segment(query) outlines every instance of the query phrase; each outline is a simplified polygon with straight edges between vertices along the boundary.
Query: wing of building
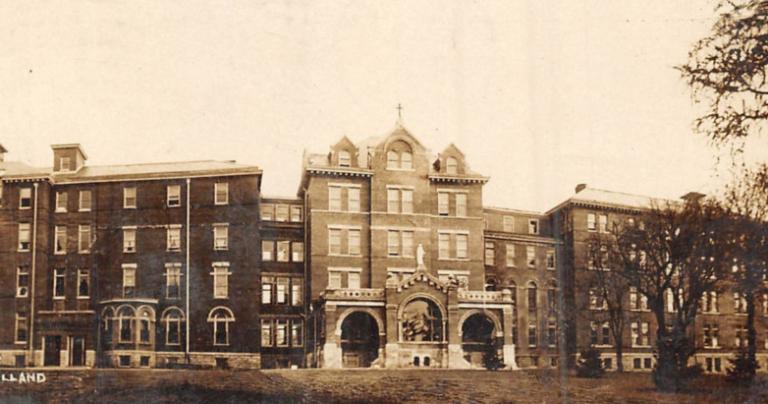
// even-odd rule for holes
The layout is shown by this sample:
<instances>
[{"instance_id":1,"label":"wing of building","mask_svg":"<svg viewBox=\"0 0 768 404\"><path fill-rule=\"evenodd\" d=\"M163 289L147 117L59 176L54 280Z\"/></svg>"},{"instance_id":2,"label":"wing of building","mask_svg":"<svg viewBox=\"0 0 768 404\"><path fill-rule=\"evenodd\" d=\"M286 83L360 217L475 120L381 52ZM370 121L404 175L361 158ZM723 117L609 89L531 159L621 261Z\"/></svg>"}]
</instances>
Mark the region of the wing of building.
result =
<instances>
[{"instance_id":1,"label":"wing of building","mask_svg":"<svg viewBox=\"0 0 768 404\"><path fill-rule=\"evenodd\" d=\"M86 154L78 144L53 145L53 167L39 168L4 160L5 149L0 146L0 319L0 366L168 367L211 366L239 368L309 367L462 368L482 367L484 354L492 346L507 368L553 367L588 346L598 346L611 366L613 341L596 315L584 279L590 278L587 239L591 233L607 231L609 222L633 220L660 200L578 186L574 195L546 213L483 206L483 187L490 179L472 170L460 148L452 144L434 155L401 124L384 136L368 138L357 143L344 136L324 154L304 154L302 177L296 197L261 196L261 169L228 161L201 161L89 167ZM724 357L735 349L728 342L746 338L729 328L741 313L729 311L731 300L716 297L702 317L700 345L707 349L702 357L712 371L724 370ZM653 321L644 298L631 290L624 362L628 369L652 368Z\"/></svg>"}]
</instances>

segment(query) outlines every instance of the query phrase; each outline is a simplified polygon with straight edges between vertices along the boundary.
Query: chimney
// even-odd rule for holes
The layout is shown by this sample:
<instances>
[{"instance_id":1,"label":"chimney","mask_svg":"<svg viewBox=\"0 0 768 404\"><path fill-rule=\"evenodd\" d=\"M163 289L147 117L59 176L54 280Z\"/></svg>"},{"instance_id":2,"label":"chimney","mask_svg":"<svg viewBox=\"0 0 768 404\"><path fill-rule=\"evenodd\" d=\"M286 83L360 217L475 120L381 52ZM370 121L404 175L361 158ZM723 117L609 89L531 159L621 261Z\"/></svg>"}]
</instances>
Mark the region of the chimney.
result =
<instances>
[{"instance_id":1,"label":"chimney","mask_svg":"<svg viewBox=\"0 0 768 404\"><path fill-rule=\"evenodd\" d=\"M691 203L698 202L706 196L706 195L701 193L695 192L689 192L682 196L681 195L681 199L685 200L687 202Z\"/></svg>"},{"instance_id":2,"label":"chimney","mask_svg":"<svg viewBox=\"0 0 768 404\"><path fill-rule=\"evenodd\" d=\"M578 193L587 188L587 184L585 183L579 183L581 184L577 184L575 188L575 193Z\"/></svg>"},{"instance_id":3,"label":"chimney","mask_svg":"<svg viewBox=\"0 0 768 404\"><path fill-rule=\"evenodd\" d=\"M9 152L5 149L0 143L0 162L4 162L4 159L5 153Z\"/></svg>"},{"instance_id":4,"label":"chimney","mask_svg":"<svg viewBox=\"0 0 768 404\"><path fill-rule=\"evenodd\" d=\"M50 146L54 152L53 173L70 172L77 172L85 163L87 156L80 145L81 144L55 144Z\"/></svg>"}]
</instances>

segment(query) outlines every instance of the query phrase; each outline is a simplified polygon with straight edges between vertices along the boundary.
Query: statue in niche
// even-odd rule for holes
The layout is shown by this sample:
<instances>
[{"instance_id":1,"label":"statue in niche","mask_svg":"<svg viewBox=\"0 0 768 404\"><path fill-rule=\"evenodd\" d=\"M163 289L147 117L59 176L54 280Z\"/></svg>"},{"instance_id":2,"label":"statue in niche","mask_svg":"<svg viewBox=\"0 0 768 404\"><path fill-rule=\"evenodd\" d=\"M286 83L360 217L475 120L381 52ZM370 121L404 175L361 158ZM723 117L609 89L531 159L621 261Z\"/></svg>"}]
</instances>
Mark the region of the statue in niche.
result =
<instances>
[{"instance_id":1,"label":"statue in niche","mask_svg":"<svg viewBox=\"0 0 768 404\"><path fill-rule=\"evenodd\" d=\"M425 268L424 259L425 251L422 244L420 242L416 250L417 268Z\"/></svg>"}]
</instances>

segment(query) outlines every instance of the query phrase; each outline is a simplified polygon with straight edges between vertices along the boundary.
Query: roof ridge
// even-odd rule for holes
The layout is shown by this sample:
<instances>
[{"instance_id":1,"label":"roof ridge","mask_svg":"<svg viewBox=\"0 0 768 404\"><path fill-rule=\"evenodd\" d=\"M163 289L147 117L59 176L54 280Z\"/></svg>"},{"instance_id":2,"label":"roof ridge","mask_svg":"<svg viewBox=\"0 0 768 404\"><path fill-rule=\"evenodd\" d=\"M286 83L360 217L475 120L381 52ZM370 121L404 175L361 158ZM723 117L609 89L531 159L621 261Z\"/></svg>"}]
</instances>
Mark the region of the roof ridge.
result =
<instances>
[{"instance_id":1,"label":"roof ridge","mask_svg":"<svg viewBox=\"0 0 768 404\"><path fill-rule=\"evenodd\" d=\"M102 167L115 167L138 166L158 165L169 164L177 164L200 163L216 162L223 163L228 163L239 164L234 160L217 160L209 159L205 160L186 160L176 161L154 162L139 163L117 164L91 165L86 166L95 168Z\"/></svg>"}]
</instances>

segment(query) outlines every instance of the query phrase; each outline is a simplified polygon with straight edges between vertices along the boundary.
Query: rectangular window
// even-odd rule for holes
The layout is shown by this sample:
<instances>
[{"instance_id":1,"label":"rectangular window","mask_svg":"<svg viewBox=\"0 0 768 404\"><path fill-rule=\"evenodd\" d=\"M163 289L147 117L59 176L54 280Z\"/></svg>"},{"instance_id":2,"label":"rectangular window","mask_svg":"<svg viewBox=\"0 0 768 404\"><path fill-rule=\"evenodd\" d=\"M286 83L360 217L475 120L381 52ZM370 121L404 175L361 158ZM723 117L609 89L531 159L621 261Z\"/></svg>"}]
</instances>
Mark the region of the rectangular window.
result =
<instances>
[{"instance_id":1,"label":"rectangular window","mask_svg":"<svg viewBox=\"0 0 768 404\"><path fill-rule=\"evenodd\" d=\"M590 231L596 231L597 229L596 219L596 215L593 213L588 213L587 216L587 230Z\"/></svg>"},{"instance_id":2,"label":"rectangular window","mask_svg":"<svg viewBox=\"0 0 768 404\"><path fill-rule=\"evenodd\" d=\"M358 272L348 272L347 275L347 288L350 289L360 289L360 273Z\"/></svg>"},{"instance_id":3,"label":"rectangular window","mask_svg":"<svg viewBox=\"0 0 768 404\"><path fill-rule=\"evenodd\" d=\"M24 298L29 296L29 268L26 266L19 266L17 269L16 297Z\"/></svg>"},{"instance_id":4,"label":"rectangular window","mask_svg":"<svg viewBox=\"0 0 768 404\"><path fill-rule=\"evenodd\" d=\"M15 330L15 343L26 343L28 339L28 332L27 317L23 315L16 313Z\"/></svg>"},{"instance_id":5,"label":"rectangular window","mask_svg":"<svg viewBox=\"0 0 768 404\"><path fill-rule=\"evenodd\" d=\"M401 231L402 241L402 257L414 257L414 232L410 231Z\"/></svg>"},{"instance_id":6,"label":"rectangular window","mask_svg":"<svg viewBox=\"0 0 768 404\"><path fill-rule=\"evenodd\" d=\"M30 209L32 204L31 191L33 190L30 188L20 188L19 193L19 209Z\"/></svg>"},{"instance_id":7,"label":"rectangular window","mask_svg":"<svg viewBox=\"0 0 768 404\"><path fill-rule=\"evenodd\" d=\"M274 218L274 205L270 204L262 204L260 208L260 216L262 221L272 221Z\"/></svg>"},{"instance_id":8,"label":"rectangular window","mask_svg":"<svg viewBox=\"0 0 768 404\"><path fill-rule=\"evenodd\" d=\"M515 244L510 243L506 243L506 266L509 267L515 267L516 265L515 261L516 257Z\"/></svg>"},{"instance_id":9,"label":"rectangular window","mask_svg":"<svg viewBox=\"0 0 768 404\"><path fill-rule=\"evenodd\" d=\"M228 279L231 274L227 265L220 265L214 264L212 273L213 277L213 298L228 298Z\"/></svg>"},{"instance_id":10,"label":"rectangular window","mask_svg":"<svg viewBox=\"0 0 768 404\"><path fill-rule=\"evenodd\" d=\"M446 233L438 233L439 259L450 259L450 235Z\"/></svg>"},{"instance_id":11,"label":"rectangular window","mask_svg":"<svg viewBox=\"0 0 768 404\"><path fill-rule=\"evenodd\" d=\"M537 235L539 234L539 220L537 219L529 219L528 229L528 233L530 234Z\"/></svg>"},{"instance_id":12,"label":"rectangular window","mask_svg":"<svg viewBox=\"0 0 768 404\"><path fill-rule=\"evenodd\" d=\"M127 298L129 297L133 297L136 285L136 266L129 266L123 265L123 297Z\"/></svg>"},{"instance_id":13,"label":"rectangular window","mask_svg":"<svg viewBox=\"0 0 768 404\"><path fill-rule=\"evenodd\" d=\"M286 277L278 277L276 281L276 304L284 304L288 303L289 284L290 280Z\"/></svg>"},{"instance_id":14,"label":"rectangular window","mask_svg":"<svg viewBox=\"0 0 768 404\"><path fill-rule=\"evenodd\" d=\"M488 266L494 265L495 259L495 246L493 242L485 242L485 265L490 265Z\"/></svg>"},{"instance_id":15,"label":"rectangular window","mask_svg":"<svg viewBox=\"0 0 768 404\"><path fill-rule=\"evenodd\" d=\"M503 216L503 231L506 232L514 232L514 217L512 216Z\"/></svg>"},{"instance_id":16,"label":"rectangular window","mask_svg":"<svg viewBox=\"0 0 768 404\"><path fill-rule=\"evenodd\" d=\"M360 212L360 189L355 187L347 188L347 210L350 212Z\"/></svg>"},{"instance_id":17,"label":"rectangular window","mask_svg":"<svg viewBox=\"0 0 768 404\"><path fill-rule=\"evenodd\" d=\"M456 259L468 259L468 234L456 234Z\"/></svg>"},{"instance_id":18,"label":"rectangular window","mask_svg":"<svg viewBox=\"0 0 768 404\"><path fill-rule=\"evenodd\" d=\"M181 321L178 315L174 315L165 318L166 332L166 345L180 345L181 325Z\"/></svg>"},{"instance_id":19,"label":"rectangular window","mask_svg":"<svg viewBox=\"0 0 768 404\"><path fill-rule=\"evenodd\" d=\"M388 207L387 209L388 213L400 213L400 189L387 189L387 195Z\"/></svg>"},{"instance_id":20,"label":"rectangular window","mask_svg":"<svg viewBox=\"0 0 768 404\"><path fill-rule=\"evenodd\" d=\"M88 298L90 294L90 275L89 270L85 269L79 269L77 275L77 298L82 299Z\"/></svg>"},{"instance_id":21,"label":"rectangular window","mask_svg":"<svg viewBox=\"0 0 768 404\"><path fill-rule=\"evenodd\" d=\"M290 221L295 223L299 223L302 222L302 207L300 206L291 206L290 209Z\"/></svg>"},{"instance_id":22,"label":"rectangular window","mask_svg":"<svg viewBox=\"0 0 768 404\"><path fill-rule=\"evenodd\" d=\"M328 289L340 289L341 287L341 272L337 271L329 271L329 274Z\"/></svg>"},{"instance_id":23,"label":"rectangular window","mask_svg":"<svg viewBox=\"0 0 768 404\"><path fill-rule=\"evenodd\" d=\"M649 323L647 322L631 322L632 347L645 347L650 346Z\"/></svg>"},{"instance_id":24,"label":"rectangular window","mask_svg":"<svg viewBox=\"0 0 768 404\"><path fill-rule=\"evenodd\" d=\"M65 192L57 192L56 195L56 204L55 211L58 212L67 212L68 198L68 193L64 191Z\"/></svg>"},{"instance_id":25,"label":"rectangular window","mask_svg":"<svg viewBox=\"0 0 768 404\"><path fill-rule=\"evenodd\" d=\"M137 206L137 193L136 187L125 187L123 190L123 207L127 209L135 209Z\"/></svg>"},{"instance_id":26,"label":"rectangular window","mask_svg":"<svg viewBox=\"0 0 768 404\"><path fill-rule=\"evenodd\" d=\"M275 242L270 240L263 240L262 243L262 261L273 261L274 259L274 246Z\"/></svg>"},{"instance_id":27,"label":"rectangular window","mask_svg":"<svg viewBox=\"0 0 768 404\"><path fill-rule=\"evenodd\" d=\"M288 334L287 325L288 321L279 319L275 321L276 325L276 346L288 346Z\"/></svg>"},{"instance_id":28,"label":"rectangular window","mask_svg":"<svg viewBox=\"0 0 768 404\"><path fill-rule=\"evenodd\" d=\"M387 245L388 249L388 255L392 257L393 256L399 256L400 250L400 237L398 231L388 231Z\"/></svg>"},{"instance_id":29,"label":"rectangular window","mask_svg":"<svg viewBox=\"0 0 768 404\"><path fill-rule=\"evenodd\" d=\"M341 242L341 233L342 233L341 229L329 229L329 253L332 255L342 255Z\"/></svg>"},{"instance_id":30,"label":"rectangular window","mask_svg":"<svg viewBox=\"0 0 768 404\"><path fill-rule=\"evenodd\" d=\"M177 207L181 205L181 185L167 185L167 207Z\"/></svg>"},{"instance_id":31,"label":"rectangular window","mask_svg":"<svg viewBox=\"0 0 768 404\"><path fill-rule=\"evenodd\" d=\"M341 201L341 187L335 186L331 186L328 188L329 198L329 210L338 212L342 210Z\"/></svg>"},{"instance_id":32,"label":"rectangular window","mask_svg":"<svg viewBox=\"0 0 768 404\"><path fill-rule=\"evenodd\" d=\"M123 253L132 253L136 251L136 229L123 229Z\"/></svg>"},{"instance_id":33,"label":"rectangular window","mask_svg":"<svg viewBox=\"0 0 768 404\"><path fill-rule=\"evenodd\" d=\"M67 250L67 235L66 226L55 226L54 241L54 254L66 254Z\"/></svg>"},{"instance_id":34,"label":"rectangular window","mask_svg":"<svg viewBox=\"0 0 768 404\"><path fill-rule=\"evenodd\" d=\"M467 217L467 194L460 193L455 194L456 212L456 216L463 217Z\"/></svg>"},{"instance_id":35,"label":"rectangular window","mask_svg":"<svg viewBox=\"0 0 768 404\"><path fill-rule=\"evenodd\" d=\"M348 243L348 255L360 255L361 252L360 247L360 243L361 231L358 229L350 229L347 231Z\"/></svg>"},{"instance_id":36,"label":"rectangular window","mask_svg":"<svg viewBox=\"0 0 768 404\"><path fill-rule=\"evenodd\" d=\"M409 189L401 189L401 195L402 199L401 204L402 213L407 213L405 214L413 213L413 190Z\"/></svg>"},{"instance_id":37,"label":"rectangular window","mask_svg":"<svg viewBox=\"0 0 768 404\"><path fill-rule=\"evenodd\" d=\"M546 256L546 261L547 269L550 270L554 270L555 268L556 263L555 258L555 252L550 250L551 251L547 251Z\"/></svg>"},{"instance_id":38,"label":"rectangular window","mask_svg":"<svg viewBox=\"0 0 768 404\"><path fill-rule=\"evenodd\" d=\"M549 347L555 347L557 343L557 329L556 325L555 320L549 320L547 326L547 342Z\"/></svg>"},{"instance_id":39,"label":"rectangular window","mask_svg":"<svg viewBox=\"0 0 768 404\"><path fill-rule=\"evenodd\" d=\"M537 345L537 331L535 323L531 323L528 327L528 343L529 347L536 347Z\"/></svg>"},{"instance_id":40,"label":"rectangular window","mask_svg":"<svg viewBox=\"0 0 768 404\"><path fill-rule=\"evenodd\" d=\"M229 228L227 224L213 224L214 250L228 250L228 228Z\"/></svg>"},{"instance_id":41,"label":"rectangular window","mask_svg":"<svg viewBox=\"0 0 768 404\"><path fill-rule=\"evenodd\" d=\"M92 227L89 225L78 225L78 253L89 253L90 251L91 244L93 240L92 233Z\"/></svg>"},{"instance_id":42,"label":"rectangular window","mask_svg":"<svg viewBox=\"0 0 768 404\"><path fill-rule=\"evenodd\" d=\"M61 157L60 160L60 168L59 166L60 171L71 171L71 158L69 157Z\"/></svg>"},{"instance_id":43,"label":"rectangular window","mask_svg":"<svg viewBox=\"0 0 768 404\"><path fill-rule=\"evenodd\" d=\"M19 223L18 228L18 251L30 251L30 241L31 237L30 230L30 223Z\"/></svg>"},{"instance_id":44,"label":"rectangular window","mask_svg":"<svg viewBox=\"0 0 768 404\"><path fill-rule=\"evenodd\" d=\"M272 320L262 319L261 322L261 347L268 347L273 345L273 341Z\"/></svg>"},{"instance_id":45,"label":"rectangular window","mask_svg":"<svg viewBox=\"0 0 768 404\"><path fill-rule=\"evenodd\" d=\"M171 299L176 299L180 298L181 284L181 264L166 264L166 298Z\"/></svg>"},{"instance_id":46,"label":"rectangular window","mask_svg":"<svg viewBox=\"0 0 768 404\"><path fill-rule=\"evenodd\" d=\"M262 289L261 304L272 304L272 298L274 286L274 278L272 277L263 276L261 279L262 285Z\"/></svg>"},{"instance_id":47,"label":"rectangular window","mask_svg":"<svg viewBox=\"0 0 768 404\"><path fill-rule=\"evenodd\" d=\"M291 322L291 345L295 347L299 347L303 345L303 324L302 320L297 319L293 319Z\"/></svg>"},{"instance_id":48,"label":"rectangular window","mask_svg":"<svg viewBox=\"0 0 768 404\"><path fill-rule=\"evenodd\" d=\"M536 265L536 260L535 247L533 246L526 246L526 254L527 264L529 268L534 268Z\"/></svg>"},{"instance_id":49,"label":"rectangular window","mask_svg":"<svg viewBox=\"0 0 768 404\"><path fill-rule=\"evenodd\" d=\"M53 299L65 299L65 286L66 272L64 268L54 268L53 289Z\"/></svg>"},{"instance_id":50,"label":"rectangular window","mask_svg":"<svg viewBox=\"0 0 768 404\"><path fill-rule=\"evenodd\" d=\"M276 213L275 220L278 222L289 222L290 208L288 205L284 204L280 204L276 206Z\"/></svg>"},{"instance_id":51,"label":"rectangular window","mask_svg":"<svg viewBox=\"0 0 768 404\"><path fill-rule=\"evenodd\" d=\"M84 212L91 211L92 207L92 191L88 190L81 190L79 193L79 211Z\"/></svg>"},{"instance_id":52,"label":"rectangular window","mask_svg":"<svg viewBox=\"0 0 768 404\"><path fill-rule=\"evenodd\" d=\"M291 243L292 251L292 261L295 262L303 262L304 260L304 243L302 242L293 242Z\"/></svg>"},{"instance_id":53,"label":"rectangular window","mask_svg":"<svg viewBox=\"0 0 768 404\"><path fill-rule=\"evenodd\" d=\"M599 231L603 233L607 233L608 231L608 219L607 215L605 215L601 214L600 216L599 214Z\"/></svg>"},{"instance_id":54,"label":"rectangular window","mask_svg":"<svg viewBox=\"0 0 768 404\"><path fill-rule=\"evenodd\" d=\"M298 278L291 278L291 305L296 306L301 306L303 302L303 286L302 279Z\"/></svg>"},{"instance_id":55,"label":"rectangular window","mask_svg":"<svg viewBox=\"0 0 768 404\"><path fill-rule=\"evenodd\" d=\"M449 215L449 194L445 192L438 192L438 215L445 216Z\"/></svg>"},{"instance_id":56,"label":"rectangular window","mask_svg":"<svg viewBox=\"0 0 768 404\"><path fill-rule=\"evenodd\" d=\"M277 241L277 253L276 257L278 262L288 262L290 257L290 241Z\"/></svg>"},{"instance_id":57,"label":"rectangular window","mask_svg":"<svg viewBox=\"0 0 768 404\"><path fill-rule=\"evenodd\" d=\"M181 247L180 241L181 239L181 227L172 227L167 229L167 251L179 251Z\"/></svg>"},{"instance_id":58,"label":"rectangular window","mask_svg":"<svg viewBox=\"0 0 768 404\"><path fill-rule=\"evenodd\" d=\"M215 183L214 189L215 197L215 205L227 205L229 202L229 187L227 182L221 182L219 183Z\"/></svg>"}]
</instances>

